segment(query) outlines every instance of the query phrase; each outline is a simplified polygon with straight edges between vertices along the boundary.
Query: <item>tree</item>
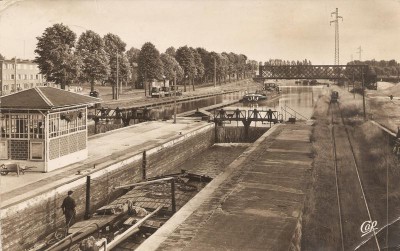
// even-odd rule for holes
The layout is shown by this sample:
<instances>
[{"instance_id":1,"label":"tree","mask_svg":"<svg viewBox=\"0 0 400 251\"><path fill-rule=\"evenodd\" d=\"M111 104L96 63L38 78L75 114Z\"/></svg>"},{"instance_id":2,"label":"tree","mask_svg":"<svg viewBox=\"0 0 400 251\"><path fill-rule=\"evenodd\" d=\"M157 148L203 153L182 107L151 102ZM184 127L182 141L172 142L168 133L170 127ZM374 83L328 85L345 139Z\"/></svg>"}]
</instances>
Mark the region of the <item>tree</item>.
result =
<instances>
[{"instance_id":1,"label":"tree","mask_svg":"<svg viewBox=\"0 0 400 251\"><path fill-rule=\"evenodd\" d=\"M167 48L166 52L165 53L175 58L176 56L176 49L175 48L171 46L172 47Z\"/></svg>"},{"instance_id":2,"label":"tree","mask_svg":"<svg viewBox=\"0 0 400 251\"><path fill-rule=\"evenodd\" d=\"M131 76L130 78L131 82L136 82L138 78L137 68L139 55L141 50L133 47L127 51L126 54L127 57L130 65L131 71Z\"/></svg>"},{"instance_id":3,"label":"tree","mask_svg":"<svg viewBox=\"0 0 400 251\"><path fill-rule=\"evenodd\" d=\"M105 45L105 50L107 53L109 60L110 70L110 74L108 80L113 86L117 86L117 88L121 88L116 84L122 83L127 82L130 74L130 69L128 60L126 56L125 51L126 43L121 40L120 37L114 34L108 33L103 38ZM118 69L118 75L117 72L117 67Z\"/></svg>"},{"instance_id":4,"label":"tree","mask_svg":"<svg viewBox=\"0 0 400 251\"><path fill-rule=\"evenodd\" d=\"M236 62L237 62L238 55L232 52L231 51L228 55L230 66L229 65L230 69L230 75L234 74L235 72L237 75L237 69L238 67ZM231 76L229 76L229 81L232 81L230 80ZM265 63L267 63L266 61Z\"/></svg>"},{"instance_id":5,"label":"tree","mask_svg":"<svg viewBox=\"0 0 400 251\"><path fill-rule=\"evenodd\" d=\"M183 75L183 71L176 59L170 55L166 53L162 53L164 54L161 54L161 58L163 65L163 72L166 79L170 80L170 82L174 80L176 78L177 81L180 81L182 79Z\"/></svg>"},{"instance_id":6,"label":"tree","mask_svg":"<svg viewBox=\"0 0 400 251\"><path fill-rule=\"evenodd\" d=\"M226 83L226 77L229 73L229 57L225 54L221 53L223 54L219 54L221 66L221 75L224 80L224 83Z\"/></svg>"},{"instance_id":7,"label":"tree","mask_svg":"<svg viewBox=\"0 0 400 251\"><path fill-rule=\"evenodd\" d=\"M138 61L140 52L140 49L139 49L132 47L126 52L128 60L131 65L132 66L135 62L137 65Z\"/></svg>"},{"instance_id":8,"label":"tree","mask_svg":"<svg viewBox=\"0 0 400 251\"><path fill-rule=\"evenodd\" d=\"M202 64L203 64L204 72L203 76L204 78L203 82L205 82L209 79L212 79L213 75L213 71L214 67L213 61L210 57L210 53L206 50L203 48L197 48L196 50L199 55L200 55Z\"/></svg>"},{"instance_id":9,"label":"tree","mask_svg":"<svg viewBox=\"0 0 400 251\"><path fill-rule=\"evenodd\" d=\"M110 73L109 61L107 53L105 51L105 46L102 38L96 33L90 30L82 33L78 40L76 53L80 58L82 62L82 67L80 79L89 82L91 85L91 91L94 91L94 87L95 81L105 81Z\"/></svg>"},{"instance_id":10,"label":"tree","mask_svg":"<svg viewBox=\"0 0 400 251\"><path fill-rule=\"evenodd\" d=\"M191 50L186 46L185 46L178 48L176 52L176 60L178 61L184 72L185 78L187 77L190 81L195 75L196 71L195 60ZM186 91L186 81L184 81L184 91Z\"/></svg>"},{"instance_id":11,"label":"tree","mask_svg":"<svg viewBox=\"0 0 400 251\"><path fill-rule=\"evenodd\" d=\"M238 76L238 78L240 74L241 75L243 79L245 76L246 66L247 56L243 55L244 54L239 54L238 57L237 66ZM279 65L281 62L278 60L276 60L276 65Z\"/></svg>"},{"instance_id":12,"label":"tree","mask_svg":"<svg viewBox=\"0 0 400 251\"><path fill-rule=\"evenodd\" d=\"M204 75L205 71L204 65L203 65L201 56L197 51L197 50L191 47L190 48L190 49L194 58L195 72L194 77L199 83ZM194 89L194 80L193 82L193 91Z\"/></svg>"},{"instance_id":13,"label":"tree","mask_svg":"<svg viewBox=\"0 0 400 251\"><path fill-rule=\"evenodd\" d=\"M62 24L56 24L48 28L47 27L41 37L37 37L38 43L35 52L39 56L36 56L34 62L37 63L41 73L45 75L48 81L53 81L57 84L60 84L62 89L65 89L65 85L72 83L79 75L80 61L74 54L74 47L76 38L76 34L66 26Z\"/></svg>"},{"instance_id":14,"label":"tree","mask_svg":"<svg viewBox=\"0 0 400 251\"><path fill-rule=\"evenodd\" d=\"M0 60L4 60L5 58L0 52Z\"/></svg>"},{"instance_id":15,"label":"tree","mask_svg":"<svg viewBox=\"0 0 400 251\"><path fill-rule=\"evenodd\" d=\"M149 80L158 79L162 78L163 71L163 67L159 52L153 44L147 41L142 47L139 54L138 61L138 70L139 78L144 82L145 94L146 96L146 87Z\"/></svg>"}]
</instances>

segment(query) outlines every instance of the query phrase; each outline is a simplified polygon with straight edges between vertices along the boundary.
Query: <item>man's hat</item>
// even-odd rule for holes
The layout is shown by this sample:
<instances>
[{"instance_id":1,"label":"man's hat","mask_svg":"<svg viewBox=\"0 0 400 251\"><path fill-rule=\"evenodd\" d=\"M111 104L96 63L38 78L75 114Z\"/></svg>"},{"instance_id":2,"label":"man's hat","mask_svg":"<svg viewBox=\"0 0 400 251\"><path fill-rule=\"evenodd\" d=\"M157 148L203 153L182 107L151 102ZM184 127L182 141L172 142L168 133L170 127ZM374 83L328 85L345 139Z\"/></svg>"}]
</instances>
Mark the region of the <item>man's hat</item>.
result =
<instances>
[{"instance_id":1,"label":"man's hat","mask_svg":"<svg viewBox=\"0 0 400 251\"><path fill-rule=\"evenodd\" d=\"M68 195L70 195L74 192L71 190L70 190L68 191Z\"/></svg>"}]
</instances>

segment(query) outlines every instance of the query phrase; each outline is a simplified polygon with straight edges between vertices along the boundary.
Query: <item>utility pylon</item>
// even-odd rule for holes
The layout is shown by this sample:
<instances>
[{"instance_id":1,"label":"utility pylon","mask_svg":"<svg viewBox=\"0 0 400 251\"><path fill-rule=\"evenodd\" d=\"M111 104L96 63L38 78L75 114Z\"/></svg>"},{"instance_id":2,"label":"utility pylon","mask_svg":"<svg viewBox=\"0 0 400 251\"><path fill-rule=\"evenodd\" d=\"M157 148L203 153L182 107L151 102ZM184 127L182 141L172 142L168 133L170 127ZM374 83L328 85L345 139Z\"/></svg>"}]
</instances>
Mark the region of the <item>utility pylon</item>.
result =
<instances>
[{"instance_id":1,"label":"utility pylon","mask_svg":"<svg viewBox=\"0 0 400 251\"><path fill-rule=\"evenodd\" d=\"M363 51L360 45L357 49L358 49L357 53L359 54L359 60L360 62L362 58L361 55Z\"/></svg>"},{"instance_id":2,"label":"utility pylon","mask_svg":"<svg viewBox=\"0 0 400 251\"><path fill-rule=\"evenodd\" d=\"M334 16L335 20L330 21L330 26L333 22L335 25L335 63L333 64L338 65L339 65L339 24L338 20L341 19L342 19L343 22L343 17L339 16L338 9L337 7L336 10L336 11L331 13L331 18L333 14Z\"/></svg>"}]
</instances>

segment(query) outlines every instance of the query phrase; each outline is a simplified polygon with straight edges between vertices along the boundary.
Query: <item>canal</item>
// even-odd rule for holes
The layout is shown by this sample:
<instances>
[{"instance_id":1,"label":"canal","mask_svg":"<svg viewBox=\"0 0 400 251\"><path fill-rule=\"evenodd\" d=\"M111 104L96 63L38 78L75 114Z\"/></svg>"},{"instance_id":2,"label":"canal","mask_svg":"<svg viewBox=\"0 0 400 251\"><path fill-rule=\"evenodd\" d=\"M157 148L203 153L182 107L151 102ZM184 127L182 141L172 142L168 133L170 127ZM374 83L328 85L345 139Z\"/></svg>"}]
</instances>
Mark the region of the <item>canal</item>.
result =
<instances>
[{"instance_id":1,"label":"canal","mask_svg":"<svg viewBox=\"0 0 400 251\"><path fill-rule=\"evenodd\" d=\"M266 110L270 109L282 112L284 117L285 115L284 109L288 110L286 117L289 117L289 113L295 111L308 119L312 116L314 105L321 93L326 87L318 86L311 87L309 86L281 86L281 95L275 98L265 102L260 102L253 104L243 103L239 102L224 108L225 110L236 109L252 110L253 109ZM195 154L192 158L181 165L175 168L174 172L179 172L181 169L209 176L214 177L221 172L248 147L248 144L222 143L224 144L216 144L202 152ZM189 101L184 103L178 104L178 113L192 110L199 108L234 100L239 100L244 93L233 93L195 101ZM161 114L167 116L173 114L173 106L166 105L155 109ZM259 122L256 126L261 126Z\"/></svg>"},{"instance_id":2,"label":"canal","mask_svg":"<svg viewBox=\"0 0 400 251\"><path fill-rule=\"evenodd\" d=\"M312 115L314 105L321 93L326 87L322 86L298 86L294 85L292 86L280 86L280 91L281 95L270 100L254 103L246 103L238 102L223 109L226 110L232 109L251 110L255 109L262 110L266 110L270 109L281 113L284 120L294 116L298 119L309 119ZM240 100L244 94L244 92L237 92L235 93L225 94L217 95L217 96L177 103L177 114L202 108L230 101ZM168 104L152 108L151 115L153 119L170 119L173 115L174 104ZM249 90L250 92L254 90Z\"/></svg>"}]
</instances>

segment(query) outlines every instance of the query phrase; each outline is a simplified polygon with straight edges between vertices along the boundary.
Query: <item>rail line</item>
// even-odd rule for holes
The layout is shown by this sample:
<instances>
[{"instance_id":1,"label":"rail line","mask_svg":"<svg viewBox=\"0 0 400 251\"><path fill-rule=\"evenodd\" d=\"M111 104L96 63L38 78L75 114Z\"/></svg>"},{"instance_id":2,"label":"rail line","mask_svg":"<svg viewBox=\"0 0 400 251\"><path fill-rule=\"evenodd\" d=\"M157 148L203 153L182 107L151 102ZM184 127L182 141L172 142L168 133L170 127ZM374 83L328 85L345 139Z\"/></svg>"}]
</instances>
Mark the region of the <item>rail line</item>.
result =
<instances>
[{"instance_id":1,"label":"rail line","mask_svg":"<svg viewBox=\"0 0 400 251\"><path fill-rule=\"evenodd\" d=\"M333 147L334 160L335 176L336 193L337 197L337 201L339 217L339 221L340 233L341 243L342 251L344 251L344 245L343 230L342 219L341 214L342 216L341 209L340 198L339 194L338 175L338 167L337 158L336 143L334 129L333 117L333 113L331 113L331 132ZM329 106L328 110L328 114L330 111L330 107L332 106Z\"/></svg>"},{"instance_id":2,"label":"rail line","mask_svg":"<svg viewBox=\"0 0 400 251\"><path fill-rule=\"evenodd\" d=\"M356 243L357 239L356 235L361 224L357 226L358 220L362 219L365 212L361 205L363 204L369 219L371 224L373 221L365 194L364 187L359 172L359 168L350 135L345 123L339 103L331 103L329 107L328 113L331 112L331 128L334 160L336 189L338 209L339 216L340 234L342 250L347 250ZM377 250L381 250L376 234L375 228L373 226L371 230L375 239ZM348 205L357 205L356 200L357 197L361 197L363 201L358 201L359 206L352 210ZM351 151L351 156L345 151ZM351 161L353 165L349 165ZM354 179L358 179L356 183Z\"/></svg>"}]
</instances>

